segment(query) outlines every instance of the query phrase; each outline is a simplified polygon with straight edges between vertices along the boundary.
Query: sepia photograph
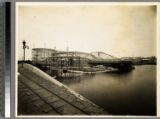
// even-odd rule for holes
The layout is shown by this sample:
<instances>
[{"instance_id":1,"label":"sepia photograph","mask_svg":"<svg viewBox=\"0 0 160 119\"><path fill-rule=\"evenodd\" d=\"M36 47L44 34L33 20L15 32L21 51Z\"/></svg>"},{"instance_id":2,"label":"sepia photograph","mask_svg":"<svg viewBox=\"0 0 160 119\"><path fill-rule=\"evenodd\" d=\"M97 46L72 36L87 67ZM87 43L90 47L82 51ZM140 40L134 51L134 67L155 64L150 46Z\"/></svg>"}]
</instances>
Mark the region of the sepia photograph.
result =
<instances>
[{"instance_id":1,"label":"sepia photograph","mask_svg":"<svg viewBox=\"0 0 160 119\"><path fill-rule=\"evenodd\" d=\"M36 2L32 3L28 2L17 2L16 5L16 103L16 116L156 116L157 114L157 90L157 54L156 50L157 20L157 5L149 3L145 4L139 3L114 3L92 2Z\"/></svg>"}]
</instances>

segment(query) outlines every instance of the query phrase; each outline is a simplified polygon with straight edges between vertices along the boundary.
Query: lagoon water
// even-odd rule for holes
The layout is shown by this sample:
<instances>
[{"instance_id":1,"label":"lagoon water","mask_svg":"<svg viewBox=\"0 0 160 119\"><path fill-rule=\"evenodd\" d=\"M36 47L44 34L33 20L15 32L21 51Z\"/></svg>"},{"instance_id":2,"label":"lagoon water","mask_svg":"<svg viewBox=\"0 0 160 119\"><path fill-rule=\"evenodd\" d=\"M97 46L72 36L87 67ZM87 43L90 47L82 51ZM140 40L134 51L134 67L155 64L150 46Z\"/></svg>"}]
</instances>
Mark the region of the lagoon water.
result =
<instances>
[{"instance_id":1,"label":"lagoon water","mask_svg":"<svg viewBox=\"0 0 160 119\"><path fill-rule=\"evenodd\" d=\"M156 65L142 65L140 66L135 66L135 69L130 72L126 73L102 73L91 75L86 75L73 79L60 80L61 82L65 84L69 87L77 92L103 108L108 112L113 115L156 115Z\"/></svg>"}]
</instances>

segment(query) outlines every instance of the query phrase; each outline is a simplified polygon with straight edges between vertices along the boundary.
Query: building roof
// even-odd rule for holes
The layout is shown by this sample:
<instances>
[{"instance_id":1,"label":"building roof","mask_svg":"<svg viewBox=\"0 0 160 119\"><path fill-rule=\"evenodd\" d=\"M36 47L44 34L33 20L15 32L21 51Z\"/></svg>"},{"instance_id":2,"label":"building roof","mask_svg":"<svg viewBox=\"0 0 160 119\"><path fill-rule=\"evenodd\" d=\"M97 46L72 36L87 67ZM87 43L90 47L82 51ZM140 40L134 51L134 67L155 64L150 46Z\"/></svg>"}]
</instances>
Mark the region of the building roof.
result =
<instances>
[{"instance_id":1,"label":"building roof","mask_svg":"<svg viewBox=\"0 0 160 119\"><path fill-rule=\"evenodd\" d=\"M48 50L56 52L56 50L49 48L34 48L31 50Z\"/></svg>"}]
</instances>

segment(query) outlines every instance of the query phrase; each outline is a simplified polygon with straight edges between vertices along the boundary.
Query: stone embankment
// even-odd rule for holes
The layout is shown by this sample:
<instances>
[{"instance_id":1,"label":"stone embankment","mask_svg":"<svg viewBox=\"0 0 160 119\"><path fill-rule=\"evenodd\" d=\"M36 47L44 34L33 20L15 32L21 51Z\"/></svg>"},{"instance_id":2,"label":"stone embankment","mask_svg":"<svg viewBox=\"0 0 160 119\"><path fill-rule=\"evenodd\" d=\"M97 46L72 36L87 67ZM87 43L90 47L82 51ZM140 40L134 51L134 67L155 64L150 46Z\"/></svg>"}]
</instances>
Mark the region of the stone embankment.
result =
<instances>
[{"instance_id":1,"label":"stone embankment","mask_svg":"<svg viewBox=\"0 0 160 119\"><path fill-rule=\"evenodd\" d=\"M23 68L21 63L18 66L18 115L108 115L108 113L103 109L89 100L72 90L55 79L39 69L29 64L23 64Z\"/></svg>"}]
</instances>

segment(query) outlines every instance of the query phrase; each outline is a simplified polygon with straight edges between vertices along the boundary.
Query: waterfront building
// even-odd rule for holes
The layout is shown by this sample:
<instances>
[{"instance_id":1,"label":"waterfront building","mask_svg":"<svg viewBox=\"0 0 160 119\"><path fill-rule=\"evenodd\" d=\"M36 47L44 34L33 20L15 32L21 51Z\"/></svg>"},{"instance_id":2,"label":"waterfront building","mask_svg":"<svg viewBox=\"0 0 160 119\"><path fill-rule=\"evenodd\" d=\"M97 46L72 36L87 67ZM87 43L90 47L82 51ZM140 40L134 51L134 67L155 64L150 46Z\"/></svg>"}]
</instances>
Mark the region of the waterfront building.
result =
<instances>
[{"instance_id":1,"label":"waterfront building","mask_svg":"<svg viewBox=\"0 0 160 119\"><path fill-rule=\"evenodd\" d=\"M55 51L56 53L56 50L45 48L33 48L32 51L32 59L33 63L45 63L46 60L49 56L50 58Z\"/></svg>"},{"instance_id":2,"label":"waterfront building","mask_svg":"<svg viewBox=\"0 0 160 119\"><path fill-rule=\"evenodd\" d=\"M59 51L51 49L43 48L35 48L33 49L32 50L32 60L33 64L42 64L40 65L44 64L45 66L60 67L70 67L74 68L72 67L80 68L87 67L88 65L88 61L92 60L96 60L97 58L93 55L89 53L73 51Z\"/></svg>"}]
</instances>

